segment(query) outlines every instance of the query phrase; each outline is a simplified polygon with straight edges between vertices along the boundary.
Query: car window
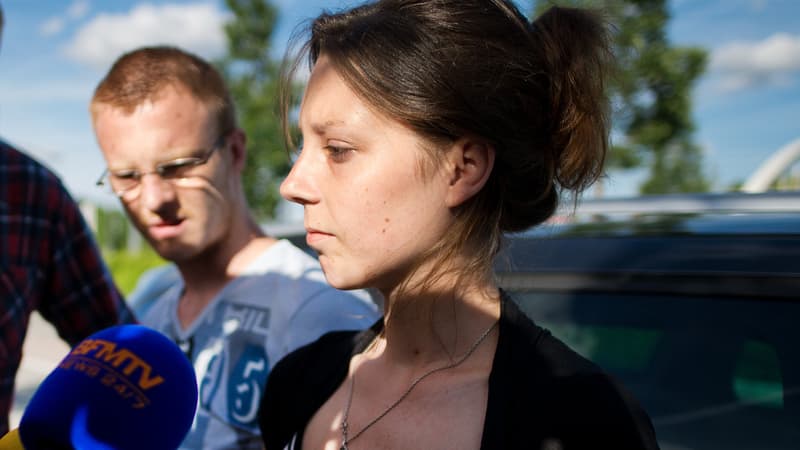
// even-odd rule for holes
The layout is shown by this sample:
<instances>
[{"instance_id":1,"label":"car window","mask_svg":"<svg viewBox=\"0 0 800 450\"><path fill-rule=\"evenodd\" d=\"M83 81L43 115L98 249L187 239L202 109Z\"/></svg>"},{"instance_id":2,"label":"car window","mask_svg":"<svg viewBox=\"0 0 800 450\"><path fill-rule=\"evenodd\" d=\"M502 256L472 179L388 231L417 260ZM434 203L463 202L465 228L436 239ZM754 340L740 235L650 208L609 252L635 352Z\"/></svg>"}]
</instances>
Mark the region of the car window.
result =
<instances>
[{"instance_id":1,"label":"car window","mask_svg":"<svg viewBox=\"0 0 800 450\"><path fill-rule=\"evenodd\" d=\"M800 439L800 348L800 329L793 324L800 315L800 302L766 301L755 298L726 298L580 292L545 292L528 289L510 292L519 305L532 319L619 379L639 400L652 418L660 444L665 449L719 448L734 449L795 449Z\"/></svg>"},{"instance_id":2,"label":"car window","mask_svg":"<svg viewBox=\"0 0 800 450\"><path fill-rule=\"evenodd\" d=\"M744 344L738 358L733 380L733 390L738 400L745 403L757 403L763 406L778 409L784 408L784 397L786 389L783 378L780 361L776 348L768 342L749 338Z\"/></svg>"}]
</instances>

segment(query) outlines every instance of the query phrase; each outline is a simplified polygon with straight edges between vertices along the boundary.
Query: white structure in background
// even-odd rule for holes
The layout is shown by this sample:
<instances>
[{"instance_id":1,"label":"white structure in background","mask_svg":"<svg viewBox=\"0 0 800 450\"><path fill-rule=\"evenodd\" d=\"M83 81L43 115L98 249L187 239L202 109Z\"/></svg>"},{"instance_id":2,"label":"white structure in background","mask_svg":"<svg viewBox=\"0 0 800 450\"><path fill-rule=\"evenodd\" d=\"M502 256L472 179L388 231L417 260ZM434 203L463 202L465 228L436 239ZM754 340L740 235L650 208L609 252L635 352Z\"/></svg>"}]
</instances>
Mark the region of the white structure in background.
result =
<instances>
[{"instance_id":1,"label":"white structure in background","mask_svg":"<svg viewBox=\"0 0 800 450\"><path fill-rule=\"evenodd\" d=\"M90 200L83 199L79 201L79 207L84 219L89 227L97 237L98 229L98 217L100 210L96 203ZM144 245L143 237L125 215L126 237L126 250L133 252L137 252L141 251ZM103 242L97 242L100 246L107 244Z\"/></svg>"},{"instance_id":2,"label":"white structure in background","mask_svg":"<svg viewBox=\"0 0 800 450\"><path fill-rule=\"evenodd\" d=\"M78 202L79 204L79 208L87 224L92 231L96 234L97 232L97 213L98 215L97 207L95 203L88 201L82 200Z\"/></svg>"},{"instance_id":3,"label":"white structure in background","mask_svg":"<svg viewBox=\"0 0 800 450\"><path fill-rule=\"evenodd\" d=\"M741 188L742 192L755 193L764 192L768 190L773 183L795 162L800 160L800 137L781 148L770 156L747 180Z\"/></svg>"}]
</instances>

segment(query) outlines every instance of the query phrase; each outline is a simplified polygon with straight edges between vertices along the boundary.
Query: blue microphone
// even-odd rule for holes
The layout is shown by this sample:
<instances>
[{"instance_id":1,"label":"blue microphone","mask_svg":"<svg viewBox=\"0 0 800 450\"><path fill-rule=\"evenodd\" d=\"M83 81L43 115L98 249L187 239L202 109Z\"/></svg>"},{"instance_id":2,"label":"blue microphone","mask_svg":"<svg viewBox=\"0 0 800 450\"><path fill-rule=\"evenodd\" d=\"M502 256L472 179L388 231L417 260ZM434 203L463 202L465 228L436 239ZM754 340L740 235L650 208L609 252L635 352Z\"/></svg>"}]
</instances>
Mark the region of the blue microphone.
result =
<instances>
[{"instance_id":1,"label":"blue microphone","mask_svg":"<svg viewBox=\"0 0 800 450\"><path fill-rule=\"evenodd\" d=\"M190 429L196 411L198 395L196 378L189 360L173 342L159 332L140 325L119 325L97 332L77 344L40 385L24 411L18 430L18 437L24 450L64 449L131 450L175 450L181 443Z\"/></svg>"}]
</instances>

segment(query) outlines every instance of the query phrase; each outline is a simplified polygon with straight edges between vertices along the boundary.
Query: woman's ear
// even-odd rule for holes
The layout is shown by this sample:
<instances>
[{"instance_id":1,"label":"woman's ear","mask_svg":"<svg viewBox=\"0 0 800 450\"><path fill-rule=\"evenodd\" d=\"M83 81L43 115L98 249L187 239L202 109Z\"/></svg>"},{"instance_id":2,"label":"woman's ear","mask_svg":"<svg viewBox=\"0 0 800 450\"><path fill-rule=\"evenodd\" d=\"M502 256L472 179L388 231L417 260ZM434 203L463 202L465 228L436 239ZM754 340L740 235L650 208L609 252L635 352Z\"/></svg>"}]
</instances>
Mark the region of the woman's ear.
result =
<instances>
[{"instance_id":1,"label":"woman's ear","mask_svg":"<svg viewBox=\"0 0 800 450\"><path fill-rule=\"evenodd\" d=\"M474 137L466 136L459 139L452 144L447 154L449 184L445 202L448 207L457 207L479 192L483 188L492 172L495 158L495 148L484 140Z\"/></svg>"}]
</instances>

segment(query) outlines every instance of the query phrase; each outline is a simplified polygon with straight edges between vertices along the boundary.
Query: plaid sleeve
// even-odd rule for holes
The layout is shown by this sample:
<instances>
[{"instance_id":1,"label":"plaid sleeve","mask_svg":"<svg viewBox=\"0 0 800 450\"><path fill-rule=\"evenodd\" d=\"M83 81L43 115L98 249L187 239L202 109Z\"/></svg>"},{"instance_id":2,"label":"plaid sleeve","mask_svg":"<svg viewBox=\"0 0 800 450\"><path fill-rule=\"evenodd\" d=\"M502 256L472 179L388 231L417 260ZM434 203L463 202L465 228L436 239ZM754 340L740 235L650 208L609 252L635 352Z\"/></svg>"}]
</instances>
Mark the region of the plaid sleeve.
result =
<instances>
[{"instance_id":1,"label":"plaid sleeve","mask_svg":"<svg viewBox=\"0 0 800 450\"><path fill-rule=\"evenodd\" d=\"M40 313L55 326L62 339L73 345L94 332L112 325L134 322L134 317L124 301L99 253L92 234L82 216L78 207L58 179L46 189L45 200L48 205L47 210L53 212L50 233L49 265L45 274L47 281L39 308Z\"/></svg>"}]
</instances>

